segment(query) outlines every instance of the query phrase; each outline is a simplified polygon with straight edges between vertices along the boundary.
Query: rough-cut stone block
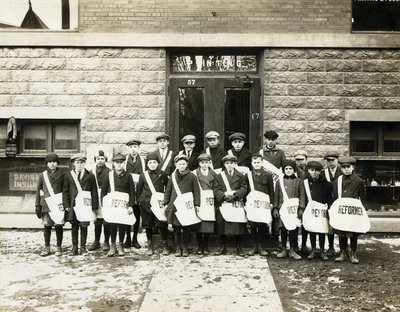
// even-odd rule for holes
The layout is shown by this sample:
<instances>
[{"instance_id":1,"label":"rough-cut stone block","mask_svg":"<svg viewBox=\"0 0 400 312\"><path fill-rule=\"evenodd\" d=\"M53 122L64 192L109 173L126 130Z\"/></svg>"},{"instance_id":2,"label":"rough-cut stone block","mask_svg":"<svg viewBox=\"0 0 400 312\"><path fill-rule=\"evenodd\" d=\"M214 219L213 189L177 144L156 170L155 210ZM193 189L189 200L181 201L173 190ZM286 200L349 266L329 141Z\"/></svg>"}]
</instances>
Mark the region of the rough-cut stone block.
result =
<instances>
[{"instance_id":1,"label":"rough-cut stone block","mask_svg":"<svg viewBox=\"0 0 400 312\"><path fill-rule=\"evenodd\" d=\"M0 93L1 94L27 94L29 89L29 87L28 83L17 83L3 82L2 84L1 82Z\"/></svg>"},{"instance_id":2,"label":"rough-cut stone block","mask_svg":"<svg viewBox=\"0 0 400 312\"><path fill-rule=\"evenodd\" d=\"M94 58L73 58L69 59L66 59L66 69L71 70L105 70L105 68L103 68L103 63L102 59Z\"/></svg>"},{"instance_id":3,"label":"rough-cut stone block","mask_svg":"<svg viewBox=\"0 0 400 312\"><path fill-rule=\"evenodd\" d=\"M343 122L338 122L328 121L330 122L325 121L321 122L319 121L316 121L312 122L308 122L307 125L307 131L308 133L312 132L321 133L338 133L343 132Z\"/></svg>"},{"instance_id":4,"label":"rough-cut stone block","mask_svg":"<svg viewBox=\"0 0 400 312\"><path fill-rule=\"evenodd\" d=\"M344 120L344 110L336 109L329 109L331 110L327 110L327 114L326 119L329 121L335 121Z\"/></svg>"},{"instance_id":5,"label":"rough-cut stone block","mask_svg":"<svg viewBox=\"0 0 400 312\"><path fill-rule=\"evenodd\" d=\"M265 61L265 65L264 66L266 71L288 71L289 69L289 61L287 60L279 60L273 59L269 60L269 59Z\"/></svg>"},{"instance_id":6,"label":"rough-cut stone block","mask_svg":"<svg viewBox=\"0 0 400 312\"><path fill-rule=\"evenodd\" d=\"M354 97L349 97L344 99L344 104L346 109L379 109L380 107L380 102L381 102L380 98L374 98Z\"/></svg>"},{"instance_id":7,"label":"rough-cut stone block","mask_svg":"<svg viewBox=\"0 0 400 312\"><path fill-rule=\"evenodd\" d=\"M306 101L306 108L311 109L323 109L327 108L332 109L336 109L343 108L343 98L341 97L327 97L323 96L325 97L309 97L305 99Z\"/></svg>"},{"instance_id":8,"label":"rough-cut stone block","mask_svg":"<svg viewBox=\"0 0 400 312\"><path fill-rule=\"evenodd\" d=\"M107 49L102 48L97 50L91 49L88 50L88 54L92 57L97 56L95 57L106 58L116 58L121 56L122 50L117 48L113 48Z\"/></svg>"},{"instance_id":9,"label":"rough-cut stone block","mask_svg":"<svg viewBox=\"0 0 400 312\"><path fill-rule=\"evenodd\" d=\"M336 84L343 83L343 73L335 73L329 72L331 73L307 73L307 82L311 84Z\"/></svg>"},{"instance_id":10,"label":"rough-cut stone block","mask_svg":"<svg viewBox=\"0 0 400 312\"><path fill-rule=\"evenodd\" d=\"M165 78L161 80L159 79L163 76L165 76L165 72L149 71L121 71L123 72L119 72L121 79L120 77L121 82L131 82L152 83L160 83L165 81ZM160 75L161 72L164 75Z\"/></svg>"},{"instance_id":11,"label":"rough-cut stone block","mask_svg":"<svg viewBox=\"0 0 400 312\"><path fill-rule=\"evenodd\" d=\"M136 49L127 48L129 49L123 49L120 56L122 58L164 58L166 57L166 53L164 49L140 49L134 48Z\"/></svg>"},{"instance_id":12,"label":"rough-cut stone block","mask_svg":"<svg viewBox=\"0 0 400 312\"><path fill-rule=\"evenodd\" d=\"M4 107L5 106L10 106L12 105L13 97L10 95L0 95L0 106Z\"/></svg>"},{"instance_id":13,"label":"rough-cut stone block","mask_svg":"<svg viewBox=\"0 0 400 312\"><path fill-rule=\"evenodd\" d=\"M87 106L92 107L116 107L121 106L121 96L117 95L104 95L100 96L96 95L89 95L85 96L85 102Z\"/></svg>"},{"instance_id":14,"label":"rough-cut stone block","mask_svg":"<svg viewBox=\"0 0 400 312\"><path fill-rule=\"evenodd\" d=\"M12 80L12 73L14 72L7 70L0 70L0 82L9 82L14 81L16 80Z\"/></svg>"},{"instance_id":15,"label":"rough-cut stone block","mask_svg":"<svg viewBox=\"0 0 400 312\"><path fill-rule=\"evenodd\" d=\"M163 121L159 121L152 119L141 119L139 120L123 121L121 122L122 126L122 129L128 131L139 131L137 132L144 131L153 131L151 132L163 131L164 126L164 122Z\"/></svg>"},{"instance_id":16,"label":"rough-cut stone block","mask_svg":"<svg viewBox=\"0 0 400 312\"><path fill-rule=\"evenodd\" d=\"M290 120L291 118L291 110L289 109L268 109L264 111L264 117L270 120Z\"/></svg>"},{"instance_id":17,"label":"rough-cut stone block","mask_svg":"<svg viewBox=\"0 0 400 312\"><path fill-rule=\"evenodd\" d=\"M126 120L137 119L139 116L139 110L133 107L132 108L128 108L124 107L125 108L115 107L90 107L92 108L88 108L88 118L91 119L111 119Z\"/></svg>"},{"instance_id":18,"label":"rough-cut stone block","mask_svg":"<svg viewBox=\"0 0 400 312\"><path fill-rule=\"evenodd\" d=\"M140 65L141 67L142 60L138 59L129 59L115 58L111 58L109 59L99 59L102 61L102 65L104 70L111 70L130 71L134 70L132 71L140 70Z\"/></svg>"},{"instance_id":19,"label":"rough-cut stone block","mask_svg":"<svg viewBox=\"0 0 400 312\"><path fill-rule=\"evenodd\" d=\"M30 83L29 88L30 93L35 94L63 94L65 89L65 84L61 83Z\"/></svg>"},{"instance_id":20,"label":"rough-cut stone block","mask_svg":"<svg viewBox=\"0 0 400 312\"><path fill-rule=\"evenodd\" d=\"M76 72L76 74L81 76L81 81L84 82L104 82L113 83L124 82L122 81L121 80L121 76L122 72L118 71L71 71L69 76L73 76ZM67 80L73 82L77 82L73 77L71 80Z\"/></svg>"},{"instance_id":21,"label":"rough-cut stone block","mask_svg":"<svg viewBox=\"0 0 400 312\"><path fill-rule=\"evenodd\" d=\"M32 59L30 62L30 69L35 70L61 70L66 68L66 63L65 59L57 58L49 58L45 59Z\"/></svg>"},{"instance_id":22,"label":"rough-cut stone block","mask_svg":"<svg viewBox=\"0 0 400 312\"><path fill-rule=\"evenodd\" d=\"M143 96L145 95L142 95L138 96L125 96L121 97L121 105L124 106L128 106L128 107L133 105L136 107L164 107L164 105L160 105L159 102L159 96L153 96L149 95ZM163 97L165 96L160 96Z\"/></svg>"},{"instance_id":23,"label":"rough-cut stone block","mask_svg":"<svg viewBox=\"0 0 400 312\"><path fill-rule=\"evenodd\" d=\"M156 58L152 59L139 59L140 61L141 66L140 67L142 71L165 71L166 69L166 60L163 58L154 59Z\"/></svg>"},{"instance_id":24,"label":"rough-cut stone block","mask_svg":"<svg viewBox=\"0 0 400 312\"><path fill-rule=\"evenodd\" d=\"M135 83L107 83L102 85L104 89L103 89L105 94L116 95L135 95L139 94L139 84Z\"/></svg>"},{"instance_id":25,"label":"rough-cut stone block","mask_svg":"<svg viewBox=\"0 0 400 312\"><path fill-rule=\"evenodd\" d=\"M47 97L49 96L45 95L34 95L31 94L27 95L17 95L13 96L12 101L12 106L23 107L35 107L51 105L48 102Z\"/></svg>"},{"instance_id":26,"label":"rough-cut stone block","mask_svg":"<svg viewBox=\"0 0 400 312\"><path fill-rule=\"evenodd\" d=\"M108 144L124 144L133 138L137 138L139 137L137 132L121 131L115 131L111 132L106 132L102 133L103 143ZM125 154L126 152L125 147L124 149L122 149ZM115 150L114 153L116 153Z\"/></svg>"},{"instance_id":27,"label":"rough-cut stone block","mask_svg":"<svg viewBox=\"0 0 400 312\"><path fill-rule=\"evenodd\" d=\"M119 120L113 120L106 119L108 120L100 119L86 119L86 123L85 125L86 131L104 132L119 131L123 131L126 129L123 126L123 121ZM108 142L103 142L106 143Z\"/></svg>"},{"instance_id":28,"label":"rough-cut stone block","mask_svg":"<svg viewBox=\"0 0 400 312\"><path fill-rule=\"evenodd\" d=\"M10 48L6 50L6 55L7 57L16 58L42 58L47 57L49 53L49 49L45 48Z\"/></svg>"},{"instance_id":29,"label":"rough-cut stone block","mask_svg":"<svg viewBox=\"0 0 400 312\"><path fill-rule=\"evenodd\" d=\"M75 48L51 48L49 51L49 57L60 58L79 58L86 57L86 53L87 49Z\"/></svg>"},{"instance_id":30,"label":"rough-cut stone block","mask_svg":"<svg viewBox=\"0 0 400 312\"><path fill-rule=\"evenodd\" d=\"M322 85L308 85L305 84L301 85L289 85L288 92L289 95L294 96L320 96L324 95L324 86Z\"/></svg>"},{"instance_id":31,"label":"rough-cut stone block","mask_svg":"<svg viewBox=\"0 0 400 312\"><path fill-rule=\"evenodd\" d=\"M398 49L394 50L386 49L381 51L381 55L382 59L400 59L400 51Z\"/></svg>"},{"instance_id":32,"label":"rough-cut stone block","mask_svg":"<svg viewBox=\"0 0 400 312\"><path fill-rule=\"evenodd\" d=\"M22 59L14 58L16 59L7 58L5 59L1 59L0 66L0 70L25 70L30 68L30 59L20 58Z\"/></svg>"},{"instance_id":33,"label":"rough-cut stone block","mask_svg":"<svg viewBox=\"0 0 400 312\"><path fill-rule=\"evenodd\" d=\"M328 96L358 96L362 95L362 86L360 85L326 85L325 88L325 95Z\"/></svg>"},{"instance_id":34,"label":"rough-cut stone block","mask_svg":"<svg viewBox=\"0 0 400 312\"><path fill-rule=\"evenodd\" d=\"M304 108L305 106L305 99L301 97L280 97L266 96L264 101L265 103L265 107L274 108Z\"/></svg>"},{"instance_id":35,"label":"rough-cut stone block","mask_svg":"<svg viewBox=\"0 0 400 312\"><path fill-rule=\"evenodd\" d=\"M305 73L301 73L281 72L270 72L266 73L266 83L294 83L292 84L298 83L303 84L307 82L307 74Z\"/></svg>"},{"instance_id":36,"label":"rough-cut stone block","mask_svg":"<svg viewBox=\"0 0 400 312\"><path fill-rule=\"evenodd\" d=\"M367 97L394 97L399 96L399 89L400 87L396 85L363 85L363 95Z\"/></svg>"},{"instance_id":37,"label":"rough-cut stone block","mask_svg":"<svg viewBox=\"0 0 400 312\"><path fill-rule=\"evenodd\" d=\"M337 49L310 49L308 50L307 51L307 58L314 59L329 59L342 58L343 52L343 50Z\"/></svg>"},{"instance_id":38,"label":"rough-cut stone block","mask_svg":"<svg viewBox=\"0 0 400 312\"><path fill-rule=\"evenodd\" d=\"M400 73L382 73L382 84L400 84Z\"/></svg>"},{"instance_id":39,"label":"rough-cut stone block","mask_svg":"<svg viewBox=\"0 0 400 312\"><path fill-rule=\"evenodd\" d=\"M138 118L141 119L154 119L158 120L165 119L165 108L141 108L138 112Z\"/></svg>"},{"instance_id":40,"label":"rough-cut stone block","mask_svg":"<svg viewBox=\"0 0 400 312\"><path fill-rule=\"evenodd\" d=\"M297 121L285 121L271 120L269 123L271 129L273 129L279 133L283 132L290 133L297 133L306 132L306 124L305 122Z\"/></svg>"},{"instance_id":41,"label":"rough-cut stone block","mask_svg":"<svg viewBox=\"0 0 400 312\"><path fill-rule=\"evenodd\" d=\"M289 70L292 71L312 72L316 72L325 71L325 61L323 60L291 60L289 63Z\"/></svg>"},{"instance_id":42,"label":"rough-cut stone block","mask_svg":"<svg viewBox=\"0 0 400 312\"><path fill-rule=\"evenodd\" d=\"M274 85L270 84L270 85L265 86L265 96L284 96L288 95L288 85Z\"/></svg>"},{"instance_id":43,"label":"rough-cut stone block","mask_svg":"<svg viewBox=\"0 0 400 312\"><path fill-rule=\"evenodd\" d=\"M47 98L49 105L57 107L58 106L67 106L65 107L74 106L74 107L78 106L82 107L85 106L85 96L79 95L49 95Z\"/></svg>"},{"instance_id":44,"label":"rough-cut stone block","mask_svg":"<svg viewBox=\"0 0 400 312\"><path fill-rule=\"evenodd\" d=\"M268 49L266 50L265 51L265 56L266 58L275 59L294 59L305 58L307 50L303 49Z\"/></svg>"},{"instance_id":45,"label":"rough-cut stone block","mask_svg":"<svg viewBox=\"0 0 400 312\"><path fill-rule=\"evenodd\" d=\"M379 59L381 56L381 51L379 50L362 49L358 50L343 50L343 58L346 59Z\"/></svg>"},{"instance_id":46,"label":"rough-cut stone block","mask_svg":"<svg viewBox=\"0 0 400 312\"><path fill-rule=\"evenodd\" d=\"M362 61L357 61L337 60L331 60L326 62L326 71L331 72L357 72L362 71L363 63Z\"/></svg>"},{"instance_id":47,"label":"rough-cut stone block","mask_svg":"<svg viewBox=\"0 0 400 312\"><path fill-rule=\"evenodd\" d=\"M94 132L88 131L84 131L82 132L81 133L81 142L84 143L93 143L102 144L103 142L103 133L101 132Z\"/></svg>"},{"instance_id":48,"label":"rough-cut stone block","mask_svg":"<svg viewBox=\"0 0 400 312\"><path fill-rule=\"evenodd\" d=\"M67 83L69 84L65 84L65 91L67 94L71 94L75 95L84 94L90 95L97 94L102 95L100 94L105 94L105 88L104 84L98 83Z\"/></svg>"},{"instance_id":49,"label":"rough-cut stone block","mask_svg":"<svg viewBox=\"0 0 400 312\"><path fill-rule=\"evenodd\" d=\"M161 83L145 83L140 86L140 94L145 95L161 95L165 94L165 84Z\"/></svg>"},{"instance_id":50,"label":"rough-cut stone block","mask_svg":"<svg viewBox=\"0 0 400 312\"><path fill-rule=\"evenodd\" d=\"M400 98L396 97L394 98L381 98L381 108L384 109L399 109L400 107Z\"/></svg>"},{"instance_id":51,"label":"rough-cut stone block","mask_svg":"<svg viewBox=\"0 0 400 312\"><path fill-rule=\"evenodd\" d=\"M381 74L379 73L366 73L362 72L364 73L345 73L344 76L344 83L347 84L380 84L381 82Z\"/></svg>"},{"instance_id":52,"label":"rough-cut stone block","mask_svg":"<svg viewBox=\"0 0 400 312\"><path fill-rule=\"evenodd\" d=\"M371 60L367 61L364 61L364 71L369 72L395 72L399 70L400 65L400 61L392 60L383 60L385 61L379 60Z\"/></svg>"},{"instance_id":53,"label":"rough-cut stone block","mask_svg":"<svg viewBox=\"0 0 400 312\"><path fill-rule=\"evenodd\" d=\"M323 109L292 109L291 111L291 115L290 115L292 120L315 121L316 119L317 121L326 120L327 110Z\"/></svg>"}]
</instances>

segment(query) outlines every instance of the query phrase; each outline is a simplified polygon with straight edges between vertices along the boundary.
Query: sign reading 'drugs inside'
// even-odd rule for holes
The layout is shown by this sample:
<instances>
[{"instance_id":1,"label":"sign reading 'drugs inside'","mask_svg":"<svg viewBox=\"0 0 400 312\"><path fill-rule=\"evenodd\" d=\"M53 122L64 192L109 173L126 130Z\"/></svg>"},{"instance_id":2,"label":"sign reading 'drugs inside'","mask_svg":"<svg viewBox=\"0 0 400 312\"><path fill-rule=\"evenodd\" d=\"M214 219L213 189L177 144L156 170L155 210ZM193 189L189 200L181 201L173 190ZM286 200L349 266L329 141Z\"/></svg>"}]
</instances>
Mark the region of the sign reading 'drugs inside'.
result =
<instances>
[{"instance_id":1,"label":"sign reading 'drugs inside'","mask_svg":"<svg viewBox=\"0 0 400 312\"><path fill-rule=\"evenodd\" d=\"M9 173L9 187L10 191L36 191L40 173Z\"/></svg>"}]
</instances>

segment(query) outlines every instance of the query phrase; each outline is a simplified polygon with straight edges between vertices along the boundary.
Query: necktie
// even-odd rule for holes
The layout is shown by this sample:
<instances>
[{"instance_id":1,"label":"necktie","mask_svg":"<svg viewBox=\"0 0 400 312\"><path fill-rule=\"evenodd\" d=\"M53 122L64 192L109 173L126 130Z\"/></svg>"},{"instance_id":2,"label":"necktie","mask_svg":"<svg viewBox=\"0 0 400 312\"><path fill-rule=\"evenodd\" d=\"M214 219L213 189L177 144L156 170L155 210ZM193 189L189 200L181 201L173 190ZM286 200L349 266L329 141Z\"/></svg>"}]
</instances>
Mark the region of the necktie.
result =
<instances>
[{"instance_id":1,"label":"necktie","mask_svg":"<svg viewBox=\"0 0 400 312\"><path fill-rule=\"evenodd\" d=\"M78 181L82 180L81 179L82 173L81 171L78 171Z\"/></svg>"},{"instance_id":2,"label":"necktie","mask_svg":"<svg viewBox=\"0 0 400 312\"><path fill-rule=\"evenodd\" d=\"M188 158L190 159L191 153L190 149L187 153Z\"/></svg>"}]
</instances>

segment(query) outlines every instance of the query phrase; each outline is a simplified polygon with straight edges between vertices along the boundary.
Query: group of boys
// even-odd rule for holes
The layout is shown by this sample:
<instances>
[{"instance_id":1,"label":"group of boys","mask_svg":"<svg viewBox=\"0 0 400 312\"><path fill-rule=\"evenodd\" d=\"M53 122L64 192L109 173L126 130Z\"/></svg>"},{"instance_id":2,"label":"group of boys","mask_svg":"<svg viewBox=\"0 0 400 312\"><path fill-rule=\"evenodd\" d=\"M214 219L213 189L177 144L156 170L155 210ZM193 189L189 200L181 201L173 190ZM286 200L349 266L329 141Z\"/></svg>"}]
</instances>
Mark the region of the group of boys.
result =
<instances>
[{"instance_id":1,"label":"group of boys","mask_svg":"<svg viewBox=\"0 0 400 312\"><path fill-rule=\"evenodd\" d=\"M150 197L155 190L164 193L175 171L175 164L184 159L187 169L193 172L199 169L200 161L207 163L215 178L216 184L210 188L214 190L217 206L225 202L246 201L246 195L253 189L268 194L273 218L271 229L272 237L277 238L281 233L281 250L276 256L281 257L289 256L295 259L300 259L296 233L289 231L290 251L286 250L287 233L280 220L279 210L281 205L282 187L290 192L290 181L300 180L298 188L295 192L300 199L298 214L300 220L307 203L303 180L308 179L311 186L314 181L323 180L325 187L331 194L336 180L342 173L338 164L339 154L335 152L327 153L324 158L328 164L325 170L320 162L314 161L307 162L307 152L300 150L294 156L295 161L286 159L285 152L277 147L278 134L272 130L265 132L265 147L253 154L245 146L246 136L242 133L234 133L229 138L232 148L225 152L219 141L219 134L215 131L211 131L206 134L208 146L200 155L196 150L196 136L186 135L181 139L184 149L176 153L170 150L169 145L170 138L166 133L156 137L157 149L149 154L145 158L140 155L140 140L132 140L126 143L129 152L126 156L119 153L112 157L113 171L106 166L107 158L101 149L95 157L96 166L91 171L85 168L86 156L82 154L75 154L70 157L73 168L70 172L58 168L59 160L55 153L47 154L45 161L48 168L40 175L36 198L36 215L41 218L44 226L45 247L41 256L51 255L50 246L51 227L55 226L57 241L56 255L62 254L63 223L56 224L49 215L50 210L45 199L53 194L62 193L62 202L66 220L72 224L72 248L71 255L86 253L87 228L90 222L79 222L74 211L75 200L80 190L91 192L92 208L97 214L95 224L95 239L87 250L92 251L101 248L100 241L101 233L104 228L104 243L101 250L108 251L109 256L124 256L124 248L141 248L137 238L141 219L146 232L149 256L154 253L152 234L157 226L162 238L163 254L168 254L167 237L167 228L171 230L169 222L160 222L150 211ZM128 214L134 214L136 221L133 226L106 222L100 212L104 197L113 189L129 193L129 201ZM260 222L248 222L253 246L247 255L259 253L263 256L269 255L261 245L267 236L268 226ZM309 255L306 246L309 233L302 226L301 253L307 254L309 259L313 259L315 255L315 233L310 233L312 249ZM220 234L221 244L216 254L226 254L226 237L230 232L226 232L227 224L219 226L217 213L215 233ZM283 171L286 184L282 184L263 168L264 161ZM326 254L321 240L326 238L319 235L322 260L335 255L333 233L328 235L329 248ZM235 176L239 182L242 193L238 190L231 195L227 195L226 189L219 193L220 185L235 183ZM242 227L233 230L237 244L237 254L243 256L243 251L240 246L240 238L243 234ZM347 236L346 244L340 239L341 251L337 261L343 261L347 245ZM341 163L347 167L351 164L353 174L355 159L342 157ZM198 254L209 254L208 246L200 245L200 240ZM187 246L175 255L187 256ZM354 263L359 263L354 251L349 258ZM329 195L324 199L328 205L332 203L333 196ZM81 236L79 250L78 245L79 228ZM119 234L119 244L116 243L117 230ZM221 176L222 172L226 173L225 179Z\"/></svg>"}]
</instances>

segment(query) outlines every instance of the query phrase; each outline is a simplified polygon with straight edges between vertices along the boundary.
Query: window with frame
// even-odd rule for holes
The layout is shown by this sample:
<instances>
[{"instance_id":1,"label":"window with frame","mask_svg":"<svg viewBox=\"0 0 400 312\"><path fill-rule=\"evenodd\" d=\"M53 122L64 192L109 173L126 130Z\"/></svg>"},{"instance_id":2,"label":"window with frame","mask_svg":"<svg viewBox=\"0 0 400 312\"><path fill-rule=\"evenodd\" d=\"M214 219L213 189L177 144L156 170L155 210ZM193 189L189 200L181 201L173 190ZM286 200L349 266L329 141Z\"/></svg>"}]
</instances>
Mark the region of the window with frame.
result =
<instances>
[{"instance_id":1,"label":"window with frame","mask_svg":"<svg viewBox=\"0 0 400 312\"><path fill-rule=\"evenodd\" d=\"M79 122L77 121L72 122L60 121L28 121L20 121L21 141L20 140L22 154L44 154L50 152L55 152L61 154L71 154L79 151Z\"/></svg>"},{"instance_id":2,"label":"window with frame","mask_svg":"<svg viewBox=\"0 0 400 312\"><path fill-rule=\"evenodd\" d=\"M355 121L350 123L350 146L351 154L355 156L400 156L400 122L363 122Z\"/></svg>"}]
</instances>

